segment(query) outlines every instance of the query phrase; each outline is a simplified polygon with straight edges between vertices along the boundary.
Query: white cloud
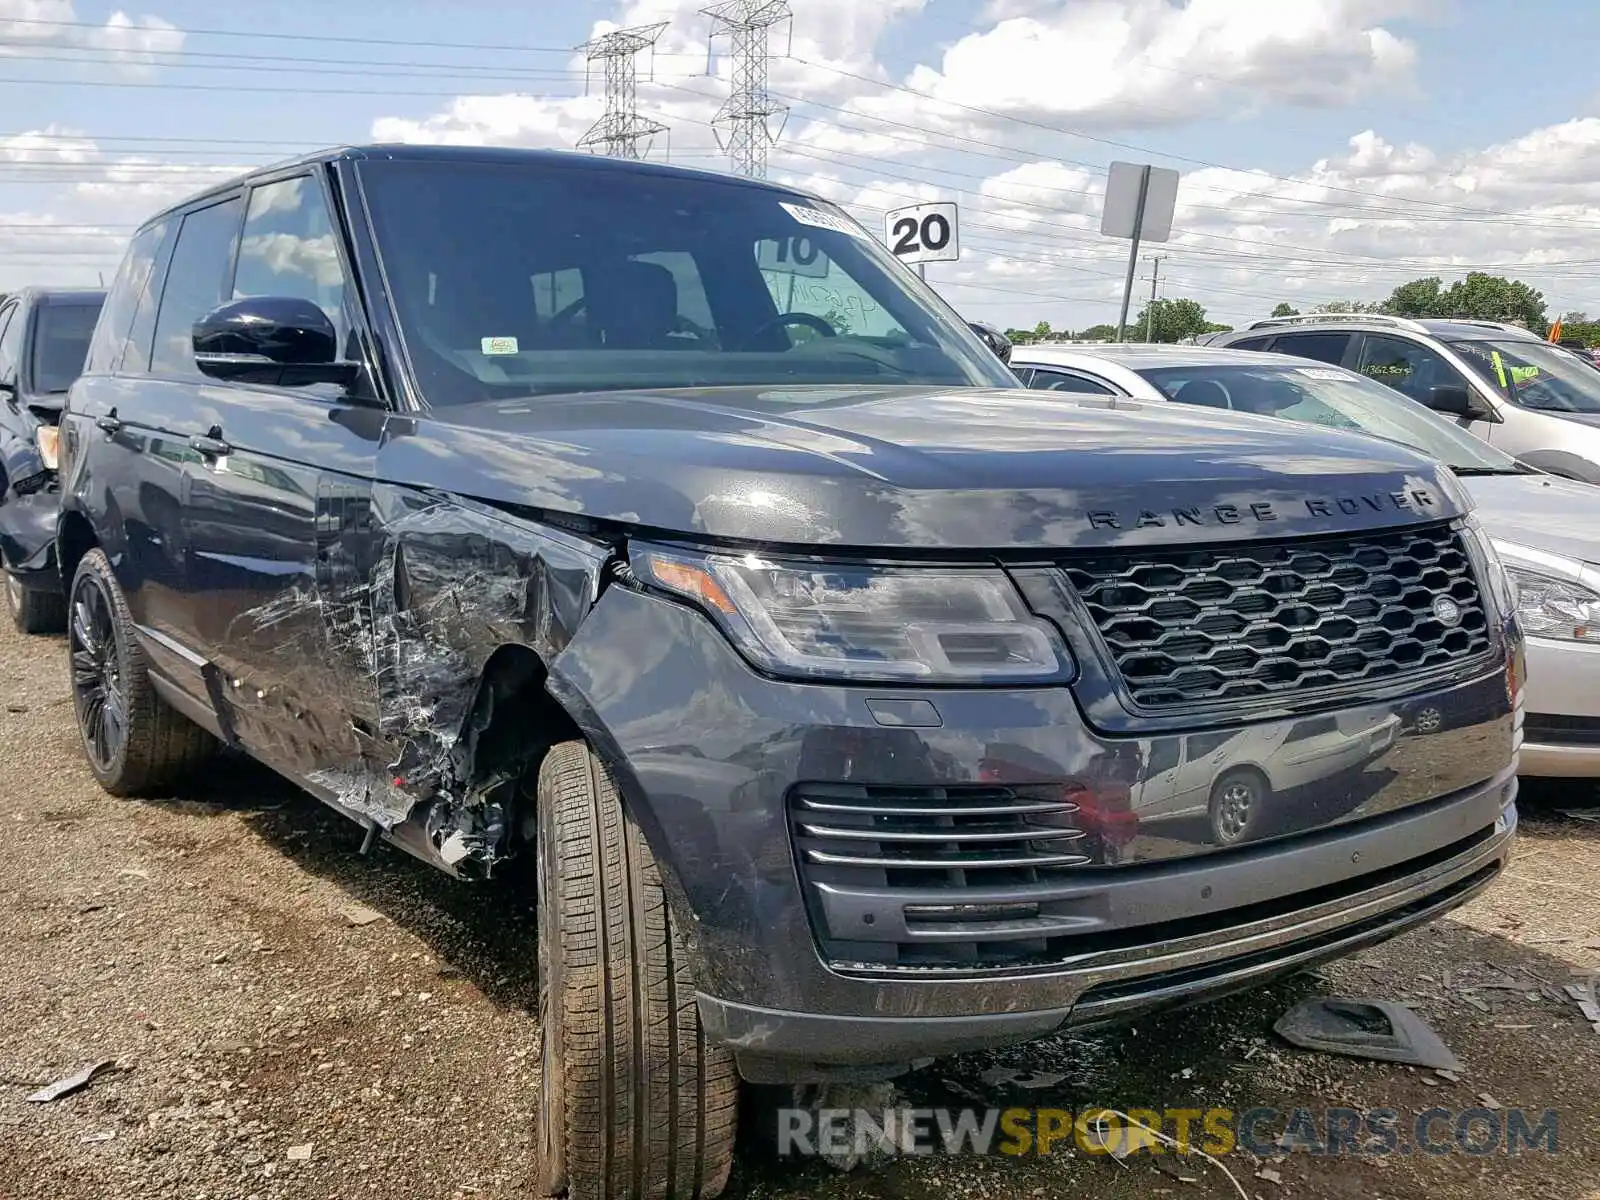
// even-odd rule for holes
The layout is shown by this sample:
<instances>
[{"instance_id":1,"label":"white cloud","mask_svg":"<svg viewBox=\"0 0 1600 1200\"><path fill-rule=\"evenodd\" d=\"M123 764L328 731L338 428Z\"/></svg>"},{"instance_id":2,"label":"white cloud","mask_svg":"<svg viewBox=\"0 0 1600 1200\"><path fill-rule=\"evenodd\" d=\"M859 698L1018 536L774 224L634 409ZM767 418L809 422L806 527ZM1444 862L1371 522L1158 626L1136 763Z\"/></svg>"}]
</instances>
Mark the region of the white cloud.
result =
<instances>
[{"instance_id":1,"label":"white cloud","mask_svg":"<svg viewBox=\"0 0 1600 1200\"><path fill-rule=\"evenodd\" d=\"M173 24L157 16L132 16L118 9L101 26L82 20L70 0L0 0L0 57L20 57L64 50L93 52L84 63L109 63L131 73L140 73L183 49L185 34Z\"/></svg>"},{"instance_id":2,"label":"white cloud","mask_svg":"<svg viewBox=\"0 0 1600 1200\"><path fill-rule=\"evenodd\" d=\"M904 80L907 88L966 109L952 111L906 93L863 99L860 111L892 119L981 128L996 124L971 109L1042 122L1069 120L1079 128L1126 129L1177 124L1280 105L1326 107L1410 89L1416 47L1375 21L1387 15L1406 15L1417 8L1411 0L1199 0L1094 0L1051 6L1004 0L992 8L999 24L961 39L945 51L939 66L917 65Z\"/></svg>"}]
</instances>

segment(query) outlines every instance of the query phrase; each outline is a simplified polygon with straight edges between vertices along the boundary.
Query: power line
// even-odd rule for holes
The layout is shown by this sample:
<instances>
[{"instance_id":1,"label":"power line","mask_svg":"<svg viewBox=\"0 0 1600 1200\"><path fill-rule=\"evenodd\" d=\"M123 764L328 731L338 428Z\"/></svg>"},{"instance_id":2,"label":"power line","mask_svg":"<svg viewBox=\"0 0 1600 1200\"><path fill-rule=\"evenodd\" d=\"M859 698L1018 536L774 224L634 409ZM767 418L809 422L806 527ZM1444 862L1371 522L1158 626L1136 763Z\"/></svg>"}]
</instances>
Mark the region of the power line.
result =
<instances>
[{"instance_id":1,"label":"power line","mask_svg":"<svg viewBox=\"0 0 1600 1200\"><path fill-rule=\"evenodd\" d=\"M590 65L597 60L603 61L605 74L605 110L600 120L577 141L578 148L603 149L607 155L628 159L641 158L640 145L667 131L667 125L640 115L637 104L637 57L643 50L652 49L669 23L660 23L617 30L585 43L580 47Z\"/></svg>"}]
</instances>

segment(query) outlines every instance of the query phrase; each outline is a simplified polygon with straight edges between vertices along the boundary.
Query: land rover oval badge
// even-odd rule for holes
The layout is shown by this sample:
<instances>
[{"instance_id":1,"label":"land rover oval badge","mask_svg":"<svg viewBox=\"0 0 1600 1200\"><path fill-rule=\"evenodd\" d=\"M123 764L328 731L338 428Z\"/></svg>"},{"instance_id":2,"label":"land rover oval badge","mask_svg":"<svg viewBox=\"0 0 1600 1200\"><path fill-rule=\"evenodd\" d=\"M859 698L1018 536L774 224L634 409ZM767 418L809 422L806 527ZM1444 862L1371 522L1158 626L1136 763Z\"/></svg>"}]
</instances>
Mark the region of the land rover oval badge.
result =
<instances>
[{"instance_id":1,"label":"land rover oval badge","mask_svg":"<svg viewBox=\"0 0 1600 1200\"><path fill-rule=\"evenodd\" d=\"M1447 628L1455 627L1460 623L1462 615L1460 606L1450 597L1441 595L1435 598L1432 605L1433 614L1438 621Z\"/></svg>"}]
</instances>

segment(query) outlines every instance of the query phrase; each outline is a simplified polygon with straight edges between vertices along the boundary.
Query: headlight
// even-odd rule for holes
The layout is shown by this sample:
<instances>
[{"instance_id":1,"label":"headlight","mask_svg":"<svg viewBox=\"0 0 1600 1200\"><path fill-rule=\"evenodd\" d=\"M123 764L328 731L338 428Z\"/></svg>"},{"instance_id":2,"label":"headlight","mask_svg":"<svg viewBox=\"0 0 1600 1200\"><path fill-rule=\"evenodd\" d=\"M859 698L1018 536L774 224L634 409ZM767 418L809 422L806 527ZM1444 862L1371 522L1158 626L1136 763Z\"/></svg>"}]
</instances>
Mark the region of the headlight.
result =
<instances>
[{"instance_id":1,"label":"headlight","mask_svg":"<svg viewBox=\"0 0 1600 1200\"><path fill-rule=\"evenodd\" d=\"M56 426L40 426L36 432L36 444L42 463L47 470L54 471L58 470L58 458L60 429Z\"/></svg>"},{"instance_id":2,"label":"headlight","mask_svg":"<svg viewBox=\"0 0 1600 1200\"><path fill-rule=\"evenodd\" d=\"M1507 568L1517 594L1517 613L1524 632L1529 636L1581 642L1600 642L1600 595L1580 584L1514 565Z\"/></svg>"},{"instance_id":3,"label":"headlight","mask_svg":"<svg viewBox=\"0 0 1600 1200\"><path fill-rule=\"evenodd\" d=\"M890 568L768 560L757 556L697 555L640 546L632 554L633 569L643 580L698 603L753 662L774 674L838 678L854 681L916 681L933 683L1040 682L1065 676L1070 659L1051 627L1028 611L1006 574L995 569Z\"/></svg>"}]
</instances>

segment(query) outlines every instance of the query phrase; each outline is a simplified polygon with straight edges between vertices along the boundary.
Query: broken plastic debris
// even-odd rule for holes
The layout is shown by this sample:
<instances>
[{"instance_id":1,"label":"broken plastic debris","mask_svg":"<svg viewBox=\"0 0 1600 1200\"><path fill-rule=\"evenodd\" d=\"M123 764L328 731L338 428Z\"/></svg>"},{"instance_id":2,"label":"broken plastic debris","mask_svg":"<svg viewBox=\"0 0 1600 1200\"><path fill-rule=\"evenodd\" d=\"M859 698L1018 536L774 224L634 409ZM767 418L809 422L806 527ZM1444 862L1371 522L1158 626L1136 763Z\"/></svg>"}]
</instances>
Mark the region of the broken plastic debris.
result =
<instances>
[{"instance_id":1,"label":"broken plastic debris","mask_svg":"<svg viewBox=\"0 0 1600 1200\"><path fill-rule=\"evenodd\" d=\"M1274 1027L1279 1036L1299 1048L1458 1072L1465 1068L1428 1025L1407 1007L1383 1000L1322 997L1302 1003L1283 1016Z\"/></svg>"},{"instance_id":2,"label":"broken plastic debris","mask_svg":"<svg viewBox=\"0 0 1600 1200\"><path fill-rule=\"evenodd\" d=\"M1256 1178L1275 1184L1282 1184L1282 1177L1280 1173L1269 1168L1264 1168L1256 1173Z\"/></svg>"},{"instance_id":3,"label":"broken plastic debris","mask_svg":"<svg viewBox=\"0 0 1600 1200\"><path fill-rule=\"evenodd\" d=\"M32 1103L50 1103L71 1095L88 1087L94 1078L115 1066L115 1060L103 1060L59 1080L27 1096L26 1101Z\"/></svg>"},{"instance_id":4,"label":"broken plastic debris","mask_svg":"<svg viewBox=\"0 0 1600 1200\"><path fill-rule=\"evenodd\" d=\"M1577 1002L1584 1019L1590 1022L1596 1033L1600 1033L1600 973L1593 973L1582 981L1566 984L1565 989L1567 995Z\"/></svg>"},{"instance_id":5,"label":"broken plastic debris","mask_svg":"<svg viewBox=\"0 0 1600 1200\"><path fill-rule=\"evenodd\" d=\"M98 1144L114 1140L116 1134L114 1130L106 1130L83 1135L79 1140L83 1144Z\"/></svg>"},{"instance_id":6,"label":"broken plastic debris","mask_svg":"<svg viewBox=\"0 0 1600 1200\"><path fill-rule=\"evenodd\" d=\"M1027 1089L1041 1089L1055 1086L1067 1077L1063 1074L1044 1072L1029 1072L1012 1068L996 1067L985 1071L979 1076L983 1083L996 1087L1011 1086Z\"/></svg>"},{"instance_id":7,"label":"broken plastic debris","mask_svg":"<svg viewBox=\"0 0 1600 1200\"><path fill-rule=\"evenodd\" d=\"M287 1148L286 1157L289 1161L298 1162L303 1162L311 1160L313 1149L312 1143L303 1145L291 1146Z\"/></svg>"}]
</instances>

